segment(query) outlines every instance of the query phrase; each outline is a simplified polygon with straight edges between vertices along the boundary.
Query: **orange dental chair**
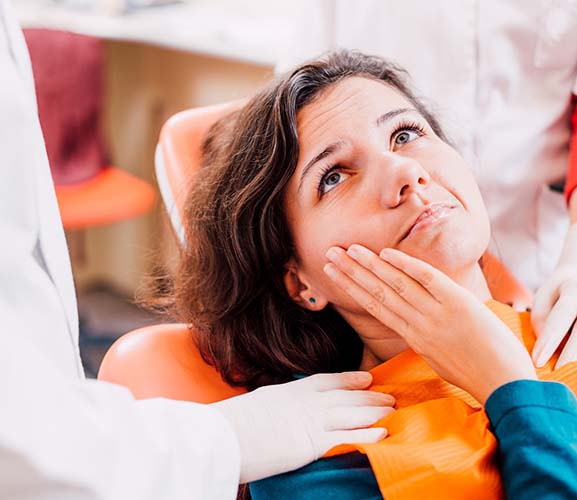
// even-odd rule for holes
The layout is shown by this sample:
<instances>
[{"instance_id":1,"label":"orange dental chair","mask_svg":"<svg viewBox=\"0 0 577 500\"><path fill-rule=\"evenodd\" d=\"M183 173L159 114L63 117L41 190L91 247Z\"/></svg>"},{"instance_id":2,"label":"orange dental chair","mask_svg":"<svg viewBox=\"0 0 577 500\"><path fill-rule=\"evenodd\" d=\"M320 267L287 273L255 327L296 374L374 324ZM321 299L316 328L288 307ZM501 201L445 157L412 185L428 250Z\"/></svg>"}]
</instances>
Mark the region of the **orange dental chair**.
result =
<instances>
[{"instance_id":1,"label":"orange dental chair","mask_svg":"<svg viewBox=\"0 0 577 500\"><path fill-rule=\"evenodd\" d=\"M160 397L204 403L214 402L242 393L243 389L231 387L223 381L215 369L207 364L200 355L194 340L194 331L183 324L163 324L144 328L128 333L116 341L104 357L98 379L120 384L129 388L137 399ZM210 126L220 117L242 105L242 100L220 105L188 110L177 114L170 118L162 129L156 153L156 171L161 193L175 230L182 242L182 227L180 214L191 175L200 167L202 138ZM531 305L532 296L495 257L487 254L484 259L484 271L494 297L503 302L514 304L518 307Z\"/></svg>"}]
</instances>

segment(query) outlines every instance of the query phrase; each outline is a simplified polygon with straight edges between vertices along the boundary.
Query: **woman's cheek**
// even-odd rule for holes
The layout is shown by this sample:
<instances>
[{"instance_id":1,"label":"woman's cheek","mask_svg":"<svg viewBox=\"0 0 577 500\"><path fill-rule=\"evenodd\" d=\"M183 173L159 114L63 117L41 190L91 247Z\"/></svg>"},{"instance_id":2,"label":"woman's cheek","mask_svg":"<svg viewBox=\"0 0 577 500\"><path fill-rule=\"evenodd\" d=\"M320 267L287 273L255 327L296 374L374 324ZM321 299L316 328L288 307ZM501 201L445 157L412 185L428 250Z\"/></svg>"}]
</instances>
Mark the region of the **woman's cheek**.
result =
<instances>
[{"instance_id":1,"label":"woman's cheek","mask_svg":"<svg viewBox=\"0 0 577 500\"><path fill-rule=\"evenodd\" d=\"M317 293L322 294L330 303L341 306L346 305L348 309L354 305L352 299L324 272L323 268L329 261L326 257L326 253L332 246L339 246L343 248L349 247L341 242L344 240L338 238L338 232L328 231L325 229L312 230L302 234L297 244L301 263L304 276Z\"/></svg>"}]
</instances>

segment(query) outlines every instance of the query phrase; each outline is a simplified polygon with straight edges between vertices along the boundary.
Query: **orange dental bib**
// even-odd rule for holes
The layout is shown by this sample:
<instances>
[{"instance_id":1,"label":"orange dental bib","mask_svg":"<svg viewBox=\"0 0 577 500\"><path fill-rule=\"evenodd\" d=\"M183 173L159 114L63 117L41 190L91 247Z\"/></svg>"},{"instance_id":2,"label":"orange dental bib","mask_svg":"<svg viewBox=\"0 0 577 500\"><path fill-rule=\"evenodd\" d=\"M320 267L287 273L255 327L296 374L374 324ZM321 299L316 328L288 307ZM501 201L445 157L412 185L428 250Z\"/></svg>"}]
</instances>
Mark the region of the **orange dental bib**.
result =
<instances>
[{"instance_id":1,"label":"orange dental bib","mask_svg":"<svg viewBox=\"0 0 577 500\"><path fill-rule=\"evenodd\" d=\"M336 446L327 456L359 451L367 455L382 494L386 500L437 499L503 499L504 495L496 462L497 441L489 429L489 421L480 404L467 393L443 380L413 351L408 350L371 370L374 378L371 390L395 395L397 411L376 424L388 428L389 436L379 443ZM528 350L532 350L535 340L528 312L518 313L508 306L495 301L490 301L485 304L523 341ZM540 379L564 382L575 393L577 389L577 363L570 363L557 370L553 370L557 355L544 367L536 371Z\"/></svg>"}]
</instances>

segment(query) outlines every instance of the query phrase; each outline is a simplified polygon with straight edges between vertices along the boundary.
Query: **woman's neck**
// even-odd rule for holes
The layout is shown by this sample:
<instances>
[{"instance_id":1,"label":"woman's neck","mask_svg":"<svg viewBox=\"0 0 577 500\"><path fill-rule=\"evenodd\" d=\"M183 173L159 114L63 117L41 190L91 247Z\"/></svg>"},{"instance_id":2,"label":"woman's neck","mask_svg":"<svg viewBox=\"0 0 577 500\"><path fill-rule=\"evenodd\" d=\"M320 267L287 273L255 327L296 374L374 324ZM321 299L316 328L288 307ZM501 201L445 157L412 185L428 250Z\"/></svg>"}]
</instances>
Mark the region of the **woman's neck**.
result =
<instances>
[{"instance_id":1,"label":"woman's neck","mask_svg":"<svg viewBox=\"0 0 577 500\"><path fill-rule=\"evenodd\" d=\"M408 346L404 340L393 330L384 325L374 317L367 314L359 315L344 311L340 311L343 316L357 332L363 341L365 348L360 369L368 370L406 350ZM480 301L484 302L492 298L490 291L480 266L477 264L472 267L452 277L453 281L474 294Z\"/></svg>"}]
</instances>

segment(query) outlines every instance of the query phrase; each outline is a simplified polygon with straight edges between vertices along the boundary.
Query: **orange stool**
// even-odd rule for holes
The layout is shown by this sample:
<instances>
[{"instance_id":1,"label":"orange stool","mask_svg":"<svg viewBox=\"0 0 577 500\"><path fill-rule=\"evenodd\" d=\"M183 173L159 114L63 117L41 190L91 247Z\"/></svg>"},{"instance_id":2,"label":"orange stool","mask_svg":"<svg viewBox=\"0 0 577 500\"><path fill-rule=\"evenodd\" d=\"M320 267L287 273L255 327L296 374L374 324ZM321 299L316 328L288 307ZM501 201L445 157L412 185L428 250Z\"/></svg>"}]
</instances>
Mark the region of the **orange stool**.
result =
<instances>
[{"instance_id":1,"label":"orange stool","mask_svg":"<svg viewBox=\"0 0 577 500\"><path fill-rule=\"evenodd\" d=\"M115 167L107 167L94 177L84 182L72 185L55 186L56 194L63 225L66 230L74 230L96 225L106 224L138 216L149 211L154 204L156 197L153 187L143 180Z\"/></svg>"}]
</instances>

